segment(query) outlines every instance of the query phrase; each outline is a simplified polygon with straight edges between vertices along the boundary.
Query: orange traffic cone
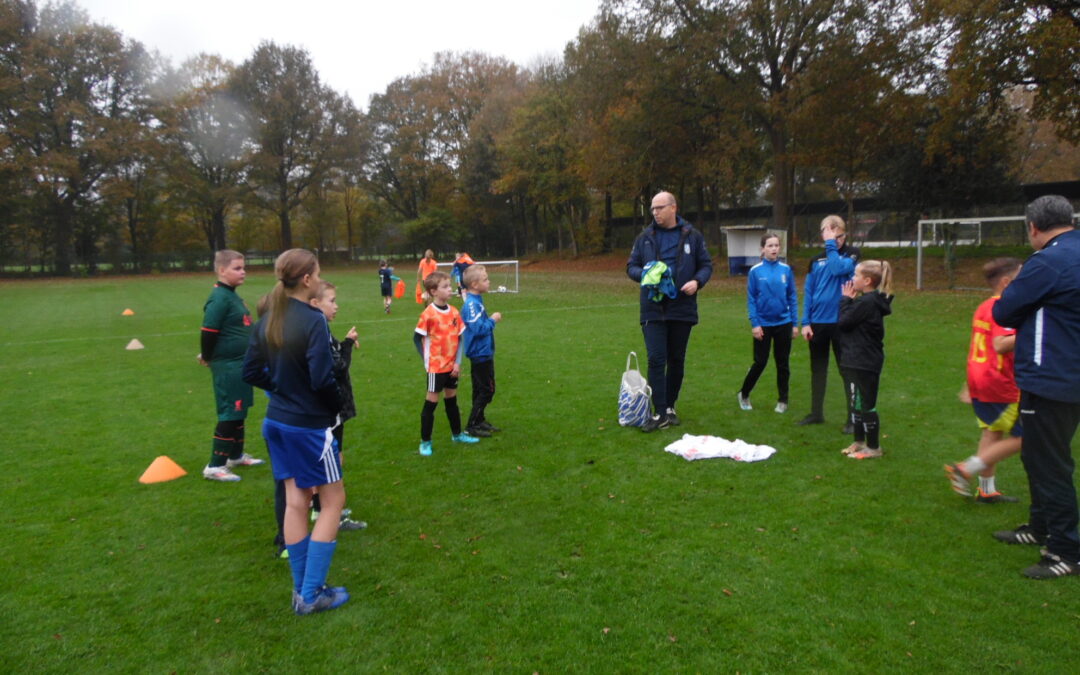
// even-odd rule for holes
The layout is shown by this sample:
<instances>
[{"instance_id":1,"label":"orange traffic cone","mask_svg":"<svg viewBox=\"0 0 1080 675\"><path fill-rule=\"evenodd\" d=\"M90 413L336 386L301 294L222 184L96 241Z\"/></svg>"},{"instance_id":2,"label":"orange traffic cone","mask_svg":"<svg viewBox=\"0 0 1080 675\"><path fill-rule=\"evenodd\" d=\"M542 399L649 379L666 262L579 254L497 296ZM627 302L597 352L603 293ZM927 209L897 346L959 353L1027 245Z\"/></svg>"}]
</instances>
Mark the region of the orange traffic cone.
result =
<instances>
[{"instance_id":1,"label":"orange traffic cone","mask_svg":"<svg viewBox=\"0 0 1080 675\"><path fill-rule=\"evenodd\" d=\"M122 315L125 316L131 316L135 314L135 313L132 309L128 308L124 310L123 309Z\"/></svg>"},{"instance_id":2,"label":"orange traffic cone","mask_svg":"<svg viewBox=\"0 0 1080 675\"><path fill-rule=\"evenodd\" d=\"M167 456L162 455L156 458L138 479L140 483L148 484L168 481L176 479L186 475L186 471Z\"/></svg>"}]
</instances>

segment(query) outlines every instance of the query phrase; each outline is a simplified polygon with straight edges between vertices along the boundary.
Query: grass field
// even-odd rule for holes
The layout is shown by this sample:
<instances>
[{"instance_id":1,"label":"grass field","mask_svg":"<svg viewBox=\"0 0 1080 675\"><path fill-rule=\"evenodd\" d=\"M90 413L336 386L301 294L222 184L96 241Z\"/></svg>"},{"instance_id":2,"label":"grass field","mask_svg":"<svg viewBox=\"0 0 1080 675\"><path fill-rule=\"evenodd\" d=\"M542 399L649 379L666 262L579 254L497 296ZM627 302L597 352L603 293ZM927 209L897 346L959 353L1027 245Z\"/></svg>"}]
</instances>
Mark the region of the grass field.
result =
<instances>
[{"instance_id":1,"label":"grass field","mask_svg":"<svg viewBox=\"0 0 1080 675\"><path fill-rule=\"evenodd\" d=\"M346 427L345 475L350 507L370 528L341 534L330 581L348 586L353 600L340 610L307 618L290 613L288 564L273 558L273 484L268 467L249 468L237 485L202 480L214 423L208 371L196 364L201 309L212 280L205 275L0 283L2 469L4 538L0 551L0 647L6 672L508 671L525 672L1005 671L1063 673L1080 671L1080 579L1034 582L1019 576L1038 551L996 543L989 534L1026 520L1026 481L1017 459L999 468L1000 487L1023 498L1015 505L975 505L949 492L941 464L968 456L978 434L969 409L958 402L971 313L983 294L899 292L887 325L887 359L880 402L886 458L858 463L841 456L842 392L833 370L824 427L795 427L807 410L809 369L805 345L794 346L791 412L777 416L771 364L753 395L757 410L740 413L734 394L751 359L743 280L718 279L703 291L679 412L684 426L648 435L616 425L614 400L628 350L643 352L635 289L616 264L540 265L522 269L522 293L489 295L488 309L505 314L497 332L498 392L488 417L505 431L470 448L451 444L442 405L436 415L434 457L416 454L424 377L410 338L419 307L406 299L383 315L374 268L323 271L339 288L338 335L356 324L361 340L352 371L360 416ZM662 450L681 433L706 433L773 445L779 452L766 462L685 461ZM181 480L146 486L136 480L157 455L168 455L190 473ZM259 430L265 399L259 394L248 425L249 450L265 457ZM250 305L270 286L271 274L257 271L240 290ZM124 351L132 337L147 345L143 351Z\"/></svg>"}]
</instances>

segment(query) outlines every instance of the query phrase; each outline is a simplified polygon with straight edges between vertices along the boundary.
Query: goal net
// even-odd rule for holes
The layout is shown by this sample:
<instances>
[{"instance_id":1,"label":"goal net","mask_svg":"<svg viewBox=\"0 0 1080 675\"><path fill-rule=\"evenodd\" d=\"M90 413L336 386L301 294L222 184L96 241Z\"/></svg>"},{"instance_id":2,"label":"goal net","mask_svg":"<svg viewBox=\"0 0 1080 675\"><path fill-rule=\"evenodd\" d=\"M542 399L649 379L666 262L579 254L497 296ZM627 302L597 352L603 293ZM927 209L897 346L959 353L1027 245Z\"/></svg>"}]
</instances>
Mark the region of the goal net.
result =
<instances>
[{"instance_id":1,"label":"goal net","mask_svg":"<svg viewBox=\"0 0 1080 675\"><path fill-rule=\"evenodd\" d=\"M519 260L498 260L496 261L476 261L476 263L484 266L490 281L490 293L519 293ZM453 262L441 262L436 265L441 270L452 275Z\"/></svg>"},{"instance_id":2,"label":"goal net","mask_svg":"<svg viewBox=\"0 0 1080 675\"><path fill-rule=\"evenodd\" d=\"M990 246L1023 246L1028 244L1024 226L1025 216L1012 216L935 219L918 220L916 247L916 286L919 291L931 286L965 290L985 290L983 286L963 285L964 281L958 277L958 249L965 247Z\"/></svg>"}]
</instances>

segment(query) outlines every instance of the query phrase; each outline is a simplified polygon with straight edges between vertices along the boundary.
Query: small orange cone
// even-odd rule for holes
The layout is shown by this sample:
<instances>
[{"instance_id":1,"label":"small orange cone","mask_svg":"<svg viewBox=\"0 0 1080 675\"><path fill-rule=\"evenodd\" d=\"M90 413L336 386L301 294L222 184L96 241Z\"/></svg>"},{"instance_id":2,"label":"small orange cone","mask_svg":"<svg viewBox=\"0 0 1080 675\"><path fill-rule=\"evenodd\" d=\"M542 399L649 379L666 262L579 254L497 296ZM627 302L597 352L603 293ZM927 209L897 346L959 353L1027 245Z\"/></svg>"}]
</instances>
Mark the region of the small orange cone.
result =
<instances>
[{"instance_id":1,"label":"small orange cone","mask_svg":"<svg viewBox=\"0 0 1080 675\"><path fill-rule=\"evenodd\" d=\"M125 316L133 316L135 313L132 309L128 308L124 310L123 309L122 315Z\"/></svg>"},{"instance_id":2,"label":"small orange cone","mask_svg":"<svg viewBox=\"0 0 1080 675\"><path fill-rule=\"evenodd\" d=\"M176 479L186 475L188 473L167 456L162 455L156 458L144 472L139 479L139 482L145 484L164 482Z\"/></svg>"},{"instance_id":3,"label":"small orange cone","mask_svg":"<svg viewBox=\"0 0 1080 675\"><path fill-rule=\"evenodd\" d=\"M127 350L140 350L145 348L143 344L137 339L132 339L125 348Z\"/></svg>"}]
</instances>

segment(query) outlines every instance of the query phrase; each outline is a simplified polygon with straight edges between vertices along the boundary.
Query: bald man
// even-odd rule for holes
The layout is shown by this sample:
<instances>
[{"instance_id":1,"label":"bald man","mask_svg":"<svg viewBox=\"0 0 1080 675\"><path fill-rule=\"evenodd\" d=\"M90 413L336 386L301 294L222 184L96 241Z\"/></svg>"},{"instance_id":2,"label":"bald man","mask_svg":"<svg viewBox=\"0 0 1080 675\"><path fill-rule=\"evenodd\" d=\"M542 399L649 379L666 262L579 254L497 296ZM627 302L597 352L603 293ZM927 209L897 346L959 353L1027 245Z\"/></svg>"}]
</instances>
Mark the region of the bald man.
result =
<instances>
[{"instance_id":1,"label":"bald man","mask_svg":"<svg viewBox=\"0 0 1080 675\"><path fill-rule=\"evenodd\" d=\"M675 196L668 192L660 192L652 199L651 208L653 220L636 239L627 264L627 275L640 284L646 265L654 261L663 261L670 272L674 297L642 286L640 293L640 319L648 357L648 380L652 389L653 415L641 428L644 433L681 424L675 409L682 384L686 351L692 327L698 322L697 293L711 277L712 263L702 234L679 216Z\"/></svg>"}]
</instances>

